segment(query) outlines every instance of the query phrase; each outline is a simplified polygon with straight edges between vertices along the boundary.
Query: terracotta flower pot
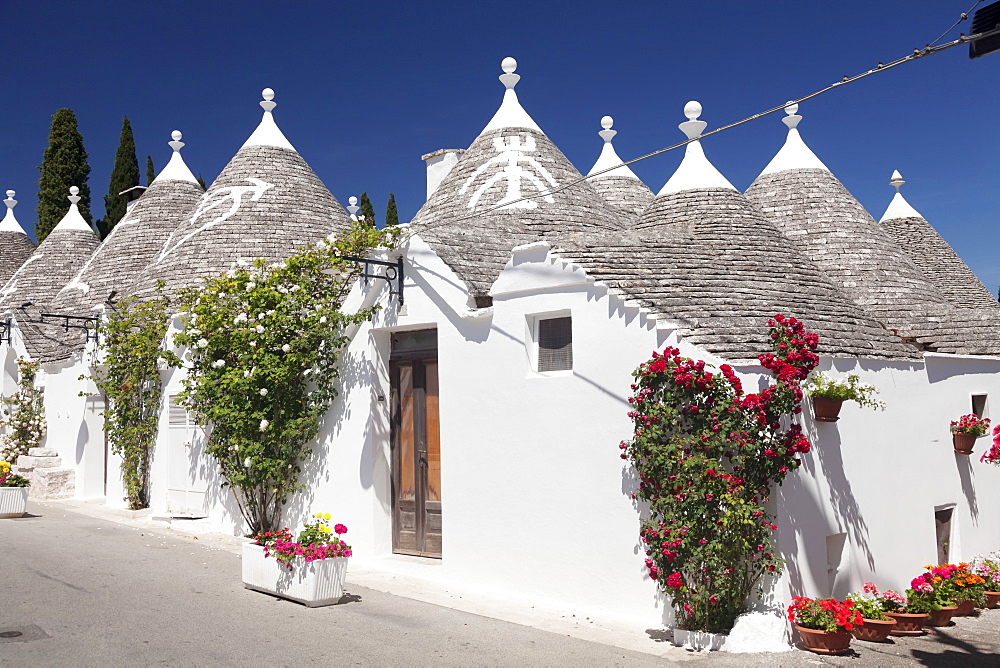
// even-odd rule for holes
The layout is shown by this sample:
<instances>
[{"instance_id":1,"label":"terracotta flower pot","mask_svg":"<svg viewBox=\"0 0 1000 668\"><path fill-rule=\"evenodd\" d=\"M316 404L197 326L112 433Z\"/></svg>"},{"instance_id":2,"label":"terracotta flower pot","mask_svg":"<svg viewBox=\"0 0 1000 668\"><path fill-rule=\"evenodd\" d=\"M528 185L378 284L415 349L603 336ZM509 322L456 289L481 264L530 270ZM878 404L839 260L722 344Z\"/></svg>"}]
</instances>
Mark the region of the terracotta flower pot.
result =
<instances>
[{"instance_id":1,"label":"terracotta flower pot","mask_svg":"<svg viewBox=\"0 0 1000 668\"><path fill-rule=\"evenodd\" d=\"M891 617L896 623L894 627L890 630L890 635L897 636L919 636L925 633L922 628L928 617L926 614L898 613L888 611L887 616Z\"/></svg>"},{"instance_id":2,"label":"terracotta flower pot","mask_svg":"<svg viewBox=\"0 0 1000 668\"><path fill-rule=\"evenodd\" d=\"M987 609L995 607L1000 601L1000 592L996 591L984 591L986 598L986 603L984 607Z\"/></svg>"},{"instance_id":3,"label":"terracotta flower pot","mask_svg":"<svg viewBox=\"0 0 1000 668\"><path fill-rule=\"evenodd\" d=\"M843 400L834 399L823 397L813 396L814 417L817 421L828 422L836 422L839 418L839 413L843 404Z\"/></svg>"},{"instance_id":4,"label":"terracotta flower pot","mask_svg":"<svg viewBox=\"0 0 1000 668\"><path fill-rule=\"evenodd\" d=\"M852 637L850 632L843 631L839 632L828 632L823 630L809 629L796 625L805 649L818 654L829 655L843 654L849 651L849 647Z\"/></svg>"},{"instance_id":5,"label":"terracotta flower pot","mask_svg":"<svg viewBox=\"0 0 1000 668\"><path fill-rule=\"evenodd\" d=\"M953 446L956 453L967 455L972 454L977 436L972 434L958 433L953 433Z\"/></svg>"},{"instance_id":6,"label":"terracotta flower pot","mask_svg":"<svg viewBox=\"0 0 1000 668\"><path fill-rule=\"evenodd\" d=\"M964 601L958 604L957 608L952 616L966 616L970 615L974 612L975 608L975 602L971 601Z\"/></svg>"},{"instance_id":7,"label":"terracotta flower pot","mask_svg":"<svg viewBox=\"0 0 1000 668\"><path fill-rule=\"evenodd\" d=\"M938 627L947 626L950 622L952 617L957 609L957 606L944 606L938 610L928 613L928 620L923 624L926 626L931 626Z\"/></svg>"},{"instance_id":8,"label":"terracotta flower pot","mask_svg":"<svg viewBox=\"0 0 1000 668\"><path fill-rule=\"evenodd\" d=\"M863 625L854 627L852 633L856 639L871 642L884 642L896 624L896 620L892 619L888 620L875 620L864 618Z\"/></svg>"}]
</instances>

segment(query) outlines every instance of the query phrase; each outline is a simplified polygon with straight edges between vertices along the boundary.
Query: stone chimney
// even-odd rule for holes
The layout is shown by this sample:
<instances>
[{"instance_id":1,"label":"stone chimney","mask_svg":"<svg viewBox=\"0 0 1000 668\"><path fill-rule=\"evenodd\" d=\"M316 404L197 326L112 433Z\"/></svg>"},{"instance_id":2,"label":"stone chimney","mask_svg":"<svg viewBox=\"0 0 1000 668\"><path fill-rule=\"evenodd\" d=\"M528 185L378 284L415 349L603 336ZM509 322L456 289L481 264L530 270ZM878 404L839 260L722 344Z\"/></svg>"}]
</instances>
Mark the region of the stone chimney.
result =
<instances>
[{"instance_id":1,"label":"stone chimney","mask_svg":"<svg viewBox=\"0 0 1000 668\"><path fill-rule=\"evenodd\" d=\"M440 149L421 156L421 159L427 164L427 199L431 196L464 153L465 149Z\"/></svg>"}]
</instances>

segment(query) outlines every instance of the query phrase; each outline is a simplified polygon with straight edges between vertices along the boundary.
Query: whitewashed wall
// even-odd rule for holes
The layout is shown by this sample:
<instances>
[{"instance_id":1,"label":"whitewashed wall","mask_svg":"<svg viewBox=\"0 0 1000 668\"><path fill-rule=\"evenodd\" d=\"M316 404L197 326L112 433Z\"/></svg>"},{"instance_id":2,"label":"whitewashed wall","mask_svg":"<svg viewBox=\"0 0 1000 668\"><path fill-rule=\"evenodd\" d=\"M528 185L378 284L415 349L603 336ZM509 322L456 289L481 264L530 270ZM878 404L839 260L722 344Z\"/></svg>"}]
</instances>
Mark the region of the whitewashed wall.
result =
<instances>
[{"instance_id":1,"label":"whitewashed wall","mask_svg":"<svg viewBox=\"0 0 1000 668\"><path fill-rule=\"evenodd\" d=\"M635 485L631 471L619 457L618 443L631 434L627 400L632 370L655 349L678 344L683 354L719 365L722 361L677 339L672 329L594 283L582 270L551 255L543 243L518 249L494 286L492 309L470 310L468 293L454 273L416 236L406 247L405 308L389 302L382 281L353 289L348 307L376 301L387 306L372 323L357 329L345 354L340 396L328 414L304 478L308 489L294 498L284 517L295 529L311 512L328 512L349 526L356 562L383 565L414 560L391 555L388 356L391 331L432 328L438 330L442 472L443 558L422 573L442 581L616 619L642 630L669 622L672 617L643 568L638 512L629 496ZM926 362L904 363L824 359L821 367L842 375L853 371L880 388L887 411L873 411L846 404L839 423L816 423L804 416L815 448L774 497L779 520L779 547L789 566L774 592L781 601L793 594L842 595L869 580L900 589L936 556L934 509L955 503L953 559L1000 547L1000 522L992 511L1000 506L1000 470L977 462L988 439L980 440L971 458L953 454L947 423L971 409L971 394L988 394L990 404L1000 401L1000 360L929 355ZM165 409L152 468L153 514L170 511L171 461L187 464L206 493L204 509L214 530L238 533L246 531L230 492L222 488L213 461L173 438ZM87 490L91 460L78 457L84 410L74 368L59 374L59 389L49 378L50 440L70 462L76 458ZM556 312L573 315L574 361L573 373L536 374L530 364L530 317ZM164 372L165 396L179 392L184 370ZM739 368L747 388L758 387L760 367ZM88 451L104 444L100 432L89 429ZM120 504L109 491L108 504Z\"/></svg>"}]
</instances>

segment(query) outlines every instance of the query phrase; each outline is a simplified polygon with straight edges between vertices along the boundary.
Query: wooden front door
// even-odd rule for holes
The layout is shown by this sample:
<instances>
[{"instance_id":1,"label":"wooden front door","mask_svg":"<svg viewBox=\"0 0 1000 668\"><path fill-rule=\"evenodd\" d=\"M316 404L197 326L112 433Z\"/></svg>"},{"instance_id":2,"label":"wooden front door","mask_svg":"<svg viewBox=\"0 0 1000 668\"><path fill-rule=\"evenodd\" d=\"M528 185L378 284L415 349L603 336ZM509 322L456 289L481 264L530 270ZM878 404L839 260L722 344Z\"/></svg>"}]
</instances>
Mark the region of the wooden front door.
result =
<instances>
[{"instance_id":1,"label":"wooden front door","mask_svg":"<svg viewBox=\"0 0 1000 668\"><path fill-rule=\"evenodd\" d=\"M392 424L392 460L393 552L441 558L441 461L438 404L438 376L436 330L394 334L390 365Z\"/></svg>"}]
</instances>

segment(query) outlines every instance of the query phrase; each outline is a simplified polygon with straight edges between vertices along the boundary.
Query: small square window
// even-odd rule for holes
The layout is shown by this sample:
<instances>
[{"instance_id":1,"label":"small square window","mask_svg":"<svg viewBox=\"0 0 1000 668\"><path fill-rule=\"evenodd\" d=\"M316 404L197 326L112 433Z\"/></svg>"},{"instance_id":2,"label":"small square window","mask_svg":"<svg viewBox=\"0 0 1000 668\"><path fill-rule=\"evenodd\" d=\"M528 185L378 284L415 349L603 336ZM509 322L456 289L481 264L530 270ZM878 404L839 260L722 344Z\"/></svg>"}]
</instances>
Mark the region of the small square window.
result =
<instances>
[{"instance_id":1,"label":"small square window","mask_svg":"<svg viewBox=\"0 0 1000 668\"><path fill-rule=\"evenodd\" d=\"M537 370L541 372L571 370L573 366L572 341L572 320L570 316L538 319L537 342L538 346L537 361Z\"/></svg>"}]
</instances>

